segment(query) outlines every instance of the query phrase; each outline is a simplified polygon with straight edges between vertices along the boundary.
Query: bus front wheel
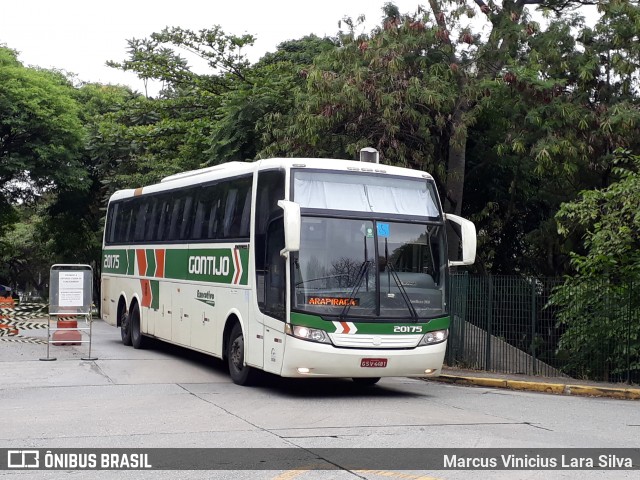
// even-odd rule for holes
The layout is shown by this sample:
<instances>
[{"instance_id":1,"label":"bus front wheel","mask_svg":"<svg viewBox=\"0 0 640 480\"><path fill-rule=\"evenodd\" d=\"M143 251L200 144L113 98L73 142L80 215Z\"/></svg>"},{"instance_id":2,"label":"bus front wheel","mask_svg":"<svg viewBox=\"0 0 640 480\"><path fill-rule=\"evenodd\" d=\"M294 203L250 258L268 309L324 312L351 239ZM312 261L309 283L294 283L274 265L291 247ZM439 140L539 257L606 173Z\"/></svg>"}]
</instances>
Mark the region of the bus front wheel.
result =
<instances>
[{"instance_id":1,"label":"bus front wheel","mask_svg":"<svg viewBox=\"0 0 640 480\"><path fill-rule=\"evenodd\" d=\"M230 376L234 383L240 385L248 385L252 384L256 376L256 371L251 367L245 364L245 344L242 329L240 324L236 323L231 332L227 346L227 358Z\"/></svg>"}]
</instances>

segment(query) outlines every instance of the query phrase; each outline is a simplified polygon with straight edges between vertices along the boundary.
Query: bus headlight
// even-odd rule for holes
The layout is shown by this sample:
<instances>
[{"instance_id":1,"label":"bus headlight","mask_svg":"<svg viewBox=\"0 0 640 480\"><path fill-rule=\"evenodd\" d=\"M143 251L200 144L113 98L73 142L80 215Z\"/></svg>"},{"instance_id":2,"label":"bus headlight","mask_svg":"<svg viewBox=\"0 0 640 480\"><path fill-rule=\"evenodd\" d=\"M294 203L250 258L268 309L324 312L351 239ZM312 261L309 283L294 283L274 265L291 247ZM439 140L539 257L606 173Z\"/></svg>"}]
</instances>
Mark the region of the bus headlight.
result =
<instances>
[{"instance_id":1,"label":"bus headlight","mask_svg":"<svg viewBox=\"0 0 640 480\"><path fill-rule=\"evenodd\" d=\"M293 325L287 324L285 327L285 333L300 339L321 343L331 343L329 337L325 331L318 329L302 326Z\"/></svg>"},{"instance_id":2,"label":"bus headlight","mask_svg":"<svg viewBox=\"0 0 640 480\"><path fill-rule=\"evenodd\" d=\"M420 346L427 345L431 345L440 343L444 341L448 338L448 329L443 330L439 330L428 332L425 334L419 344Z\"/></svg>"}]
</instances>

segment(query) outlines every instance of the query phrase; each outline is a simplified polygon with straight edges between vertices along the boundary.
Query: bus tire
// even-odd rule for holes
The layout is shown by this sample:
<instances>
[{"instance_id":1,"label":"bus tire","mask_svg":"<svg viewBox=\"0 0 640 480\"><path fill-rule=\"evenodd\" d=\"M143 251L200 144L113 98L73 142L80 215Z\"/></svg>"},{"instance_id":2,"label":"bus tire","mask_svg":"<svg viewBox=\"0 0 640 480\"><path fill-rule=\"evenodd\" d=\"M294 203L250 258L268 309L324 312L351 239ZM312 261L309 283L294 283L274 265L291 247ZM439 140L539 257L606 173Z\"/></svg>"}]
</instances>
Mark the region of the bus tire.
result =
<instances>
[{"instance_id":1,"label":"bus tire","mask_svg":"<svg viewBox=\"0 0 640 480\"><path fill-rule=\"evenodd\" d=\"M257 372L251 367L244 363L245 357L245 344L241 324L236 322L231 332L227 345L227 358L230 377L235 384L246 386L252 384L255 380Z\"/></svg>"},{"instance_id":2,"label":"bus tire","mask_svg":"<svg viewBox=\"0 0 640 480\"><path fill-rule=\"evenodd\" d=\"M128 346L132 346L131 333L129 315L125 310L121 316L120 324L121 332L121 338L123 345Z\"/></svg>"},{"instance_id":3,"label":"bus tire","mask_svg":"<svg viewBox=\"0 0 640 480\"><path fill-rule=\"evenodd\" d=\"M381 378L379 377L354 377L352 379L355 384L361 386L372 386L376 384Z\"/></svg>"},{"instance_id":4,"label":"bus tire","mask_svg":"<svg viewBox=\"0 0 640 480\"><path fill-rule=\"evenodd\" d=\"M141 332L140 319L140 312L139 307L136 302L131 309L129 317L130 319L130 330L131 342L132 346L136 349L140 349L144 348L145 344L145 338Z\"/></svg>"}]
</instances>

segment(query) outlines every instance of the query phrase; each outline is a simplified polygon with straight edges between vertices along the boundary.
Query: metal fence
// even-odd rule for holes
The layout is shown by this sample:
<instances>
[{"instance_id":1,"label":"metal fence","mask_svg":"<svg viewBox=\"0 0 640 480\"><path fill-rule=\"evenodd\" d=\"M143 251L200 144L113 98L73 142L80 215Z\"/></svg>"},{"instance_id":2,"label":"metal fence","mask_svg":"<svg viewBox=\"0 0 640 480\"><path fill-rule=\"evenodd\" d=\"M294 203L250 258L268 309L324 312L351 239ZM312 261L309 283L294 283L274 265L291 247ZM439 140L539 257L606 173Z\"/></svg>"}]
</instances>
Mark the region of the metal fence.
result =
<instances>
[{"instance_id":1,"label":"metal fence","mask_svg":"<svg viewBox=\"0 0 640 480\"><path fill-rule=\"evenodd\" d=\"M631 284L613 285L607 282L565 288L563 301L551 301L563 281L557 278L526 278L514 276L479 276L455 273L450 279L450 291L451 329L445 362L450 366L498 372L557 377L567 377L612 382L640 383L640 287Z\"/></svg>"}]
</instances>

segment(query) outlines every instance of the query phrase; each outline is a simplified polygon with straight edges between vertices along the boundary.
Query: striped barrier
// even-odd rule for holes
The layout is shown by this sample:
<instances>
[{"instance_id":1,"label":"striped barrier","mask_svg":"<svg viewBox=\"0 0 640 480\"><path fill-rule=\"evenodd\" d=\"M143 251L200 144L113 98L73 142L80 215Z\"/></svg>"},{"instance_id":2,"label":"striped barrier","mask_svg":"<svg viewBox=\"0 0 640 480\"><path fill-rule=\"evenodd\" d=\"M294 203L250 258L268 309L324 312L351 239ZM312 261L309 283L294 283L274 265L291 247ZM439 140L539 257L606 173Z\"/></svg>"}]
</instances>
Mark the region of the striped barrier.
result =
<instances>
[{"instance_id":1,"label":"striped barrier","mask_svg":"<svg viewBox=\"0 0 640 480\"><path fill-rule=\"evenodd\" d=\"M21 320L5 319L0 318L0 325L5 325L9 326L14 327L21 330L27 330L46 329L47 325L45 321L39 322Z\"/></svg>"},{"instance_id":2,"label":"striped barrier","mask_svg":"<svg viewBox=\"0 0 640 480\"><path fill-rule=\"evenodd\" d=\"M28 316L35 317L39 316L41 317L47 315L48 308L47 304L34 303L30 304L23 304L16 306L10 306L6 304L0 304L0 316L14 317L19 316Z\"/></svg>"},{"instance_id":3,"label":"striped barrier","mask_svg":"<svg viewBox=\"0 0 640 480\"><path fill-rule=\"evenodd\" d=\"M47 341L45 339L33 337L28 337L18 335L5 337L0 336L0 342L22 343L25 344L41 344L39 345L47 344Z\"/></svg>"},{"instance_id":4,"label":"striped barrier","mask_svg":"<svg viewBox=\"0 0 640 480\"><path fill-rule=\"evenodd\" d=\"M2 323L0 323L0 337L10 336L14 336L19 334L19 330L18 329L6 324Z\"/></svg>"},{"instance_id":5,"label":"striped barrier","mask_svg":"<svg viewBox=\"0 0 640 480\"><path fill-rule=\"evenodd\" d=\"M17 309L5 307L0 310L0 341L6 342L23 343L34 343L41 344L46 342L43 339L30 337L26 337L20 334L20 330L42 330L47 328L46 322L37 322L25 320L24 317L17 318L13 315ZM28 307L32 313L42 309L42 304L35 304ZM32 318L43 317L44 312L39 314L34 314ZM18 315L24 315L28 310L23 308ZM5 301L2 305L6 305Z\"/></svg>"}]
</instances>

